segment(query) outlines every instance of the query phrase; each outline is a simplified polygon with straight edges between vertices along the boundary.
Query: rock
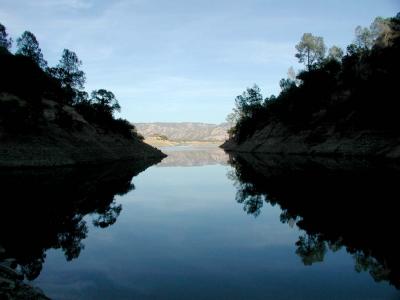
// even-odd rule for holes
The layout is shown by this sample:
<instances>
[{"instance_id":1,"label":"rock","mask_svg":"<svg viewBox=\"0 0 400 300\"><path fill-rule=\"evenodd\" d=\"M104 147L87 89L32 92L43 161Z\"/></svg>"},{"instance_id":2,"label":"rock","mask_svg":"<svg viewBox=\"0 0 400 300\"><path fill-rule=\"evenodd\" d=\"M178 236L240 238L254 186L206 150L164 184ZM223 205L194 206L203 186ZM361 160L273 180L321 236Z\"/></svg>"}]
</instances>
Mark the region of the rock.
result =
<instances>
[{"instance_id":1,"label":"rock","mask_svg":"<svg viewBox=\"0 0 400 300\"><path fill-rule=\"evenodd\" d=\"M352 131L336 131L334 124L325 124L317 127L295 132L286 127L280 123L273 123L256 132L249 138L242 143L238 144L232 138L220 146L227 151L259 153L282 154L313 155L325 155L366 156L374 157L400 158L400 137L394 136L390 136L384 133L370 130Z\"/></svg>"},{"instance_id":2,"label":"rock","mask_svg":"<svg viewBox=\"0 0 400 300\"><path fill-rule=\"evenodd\" d=\"M0 167L42 167L93 164L122 160L141 159L156 157L166 157L161 151L143 142L137 137L127 137L110 131L106 133L103 129L90 124L70 106L62 106L48 99L42 100L44 107L43 118L40 123L40 127L33 132L29 132L14 134L0 124ZM70 126L61 126L57 123L56 116L61 112L70 117L71 122ZM0 96L0 103L6 101L16 101L14 96L3 93ZM18 98L19 107L25 106L24 100Z\"/></svg>"}]
</instances>

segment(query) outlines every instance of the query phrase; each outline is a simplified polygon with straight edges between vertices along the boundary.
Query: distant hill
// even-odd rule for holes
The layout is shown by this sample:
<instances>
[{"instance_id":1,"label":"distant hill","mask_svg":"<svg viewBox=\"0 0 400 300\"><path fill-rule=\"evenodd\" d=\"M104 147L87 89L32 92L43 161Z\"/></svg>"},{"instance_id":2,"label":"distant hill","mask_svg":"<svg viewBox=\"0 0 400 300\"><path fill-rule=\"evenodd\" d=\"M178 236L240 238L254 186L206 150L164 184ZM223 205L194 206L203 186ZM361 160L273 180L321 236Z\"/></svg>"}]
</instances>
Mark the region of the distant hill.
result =
<instances>
[{"instance_id":1,"label":"distant hill","mask_svg":"<svg viewBox=\"0 0 400 300\"><path fill-rule=\"evenodd\" d=\"M135 126L138 132L143 135L146 139L157 136L165 136L168 140L177 142L186 141L194 141L221 142L225 141L228 137L227 131L230 127L228 123L224 123L217 125L213 124L190 122L173 123L161 122L154 123L134 123Z\"/></svg>"}]
</instances>

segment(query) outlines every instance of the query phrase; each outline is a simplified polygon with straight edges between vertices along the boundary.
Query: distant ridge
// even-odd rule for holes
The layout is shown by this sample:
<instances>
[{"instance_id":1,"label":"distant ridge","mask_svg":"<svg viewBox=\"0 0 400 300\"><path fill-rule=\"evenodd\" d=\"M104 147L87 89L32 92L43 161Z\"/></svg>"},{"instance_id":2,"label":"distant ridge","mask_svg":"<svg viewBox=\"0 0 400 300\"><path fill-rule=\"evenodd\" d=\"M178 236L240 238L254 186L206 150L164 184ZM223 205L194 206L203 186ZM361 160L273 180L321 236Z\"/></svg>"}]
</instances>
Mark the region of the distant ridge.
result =
<instances>
[{"instance_id":1,"label":"distant ridge","mask_svg":"<svg viewBox=\"0 0 400 300\"><path fill-rule=\"evenodd\" d=\"M134 123L135 126L138 132L146 138L157 136L164 136L169 139L167 140L180 142L183 141L222 142L228 138L227 130L231 127L228 123L214 124L195 122L155 122L153 123Z\"/></svg>"}]
</instances>

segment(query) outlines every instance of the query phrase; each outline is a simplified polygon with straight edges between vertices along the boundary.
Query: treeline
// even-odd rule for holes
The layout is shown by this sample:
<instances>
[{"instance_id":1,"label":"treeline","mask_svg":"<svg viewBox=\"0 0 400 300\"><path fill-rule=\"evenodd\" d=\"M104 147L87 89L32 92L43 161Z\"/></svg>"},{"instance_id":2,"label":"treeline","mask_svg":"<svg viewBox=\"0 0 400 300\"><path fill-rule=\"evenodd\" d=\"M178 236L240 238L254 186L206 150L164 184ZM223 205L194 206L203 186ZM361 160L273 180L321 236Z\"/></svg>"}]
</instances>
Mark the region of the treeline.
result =
<instances>
[{"instance_id":1,"label":"treeline","mask_svg":"<svg viewBox=\"0 0 400 300\"><path fill-rule=\"evenodd\" d=\"M10 52L13 44L13 40L9 36L4 25L0 23L0 93L8 93L19 97L27 101L29 107L21 107L14 101L1 101L0 106L0 122L11 129L22 131L40 126L43 107L42 99L53 100L59 104L72 106L90 123L98 126L105 130L120 133L127 137L143 138L137 134L134 126L126 120L114 117L115 112L119 112L121 108L113 92L103 89L94 90L89 95L85 90L84 86L86 79L85 73L81 70L82 62L78 57L76 53L68 49L64 49L61 58L56 66L50 67L44 57L38 41L32 32L26 31L16 40L16 50L14 54ZM61 127L69 127L73 124L71 115L60 110L56 120Z\"/></svg>"},{"instance_id":2,"label":"treeline","mask_svg":"<svg viewBox=\"0 0 400 300\"><path fill-rule=\"evenodd\" d=\"M355 31L355 38L353 43L348 46L345 52L335 45L327 51L323 38L306 32L296 46L296 56L300 63L304 63L305 69L296 74L293 68L289 69L287 78L281 79L280 83L281 91L278 96L263 97L257 84L247 89L243 94L236 97L233 112L227 117L227 121L235 125L229 131L231 138L240 143L252 136L254 132L274 122L280 122L295 132L307 128L323 123L336 123L336 129L358 130L362 129L379 130L390 134L400 128L398 89L398 73L400 69L400 12L395 18L376 18L369 28L358 26Z\"/></svg>"}]
</instances>

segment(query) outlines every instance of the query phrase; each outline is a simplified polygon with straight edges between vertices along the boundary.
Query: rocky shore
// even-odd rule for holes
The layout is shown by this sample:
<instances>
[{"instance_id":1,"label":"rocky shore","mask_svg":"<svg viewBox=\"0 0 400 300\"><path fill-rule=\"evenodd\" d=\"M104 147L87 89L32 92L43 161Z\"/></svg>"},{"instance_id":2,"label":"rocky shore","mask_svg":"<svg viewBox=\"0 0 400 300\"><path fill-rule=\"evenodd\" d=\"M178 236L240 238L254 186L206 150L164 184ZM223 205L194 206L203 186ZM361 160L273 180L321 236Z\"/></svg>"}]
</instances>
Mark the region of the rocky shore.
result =
<instances>
[{"instance_id":1,"label":"rocky shore","mask_svg":"<svg viewBox=\"0 0 400 300\"><path fill-rule=\"evenodd\" d=\"M88 122L70 106L61 104L43 98L42 103L43 108L40 123L37 128L23 132L2 126L0 121L0 167L44 167L102 163L123 160L161 158L165 156L161 151L145 143L137 136L127 137L111 131L107 131ZM2 93L0 97L0 103L11 103L15 106L22 108L27 105L25 101L13 95ZM68 119L68 124L60 122Z\"/></svg>"},{"instance_id":2,"label":"rocky shore","mask_svg":"<svg viewBox=\"0 0 400 300\"><path fill-rule=\"evenodd\" d=\"M294 131L281 123L272 123L257 131L248 139L239 144L232 139L230 139L220 146L227 151L275 154L319 155L330 156L360 156L367 157L400 158L400 137L397 135L379 131L365 130L354 131L350 130L337 130L334 124L321 125L310 129Z\"/></svg>"},{"instance_id":3,"label":"rocky shore","mask_svg":"<svg viewBox=\"0 0 400 300\"><path fill-rule=\"evenodd\" d=\"M8 300L19 299L25 299L46 300L50 299L45 295L41 289L32 286L28 284L23 281L24 277L21 273L16 270L17 265L14 259L10 258L0 258L0 299ZM0 244L0 257L4 252L4 250Z\"/></svg>"}]
</instances>

